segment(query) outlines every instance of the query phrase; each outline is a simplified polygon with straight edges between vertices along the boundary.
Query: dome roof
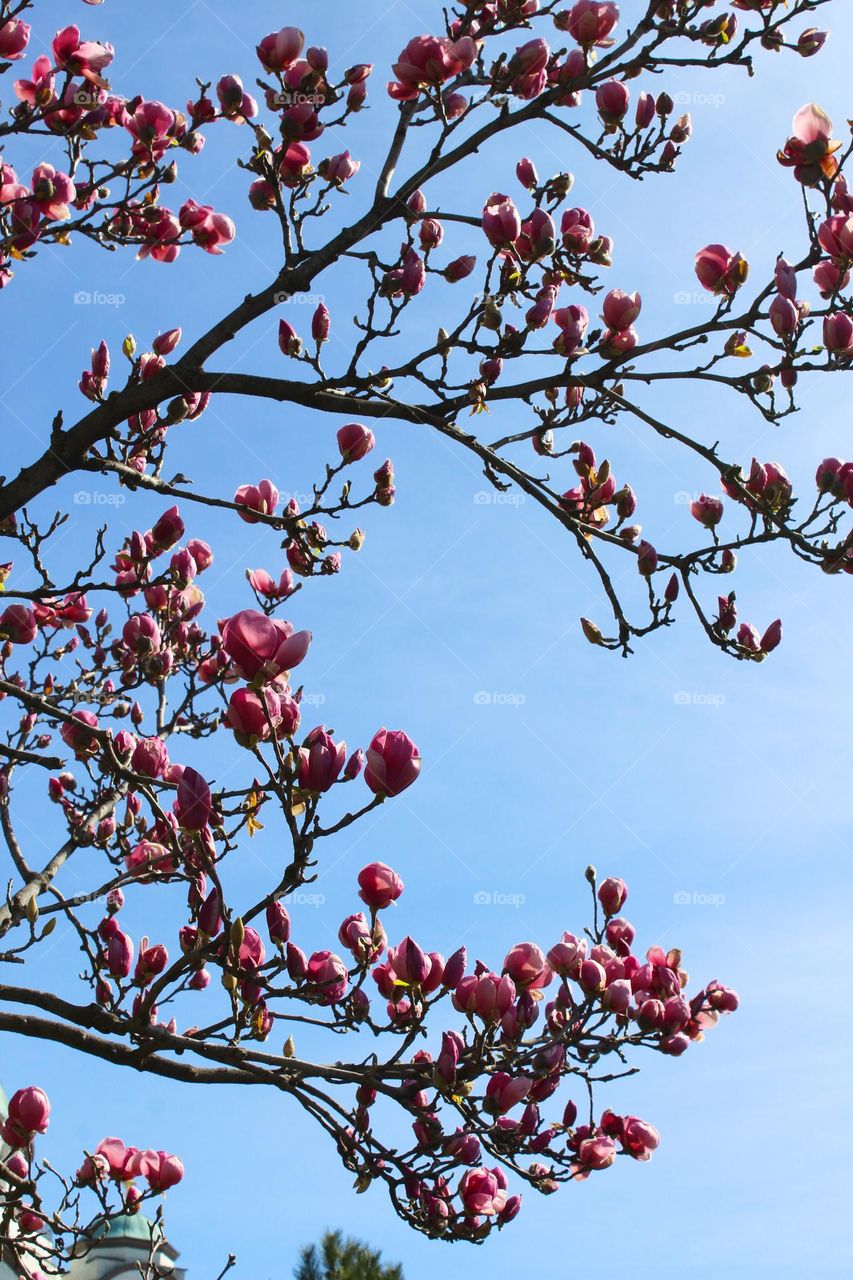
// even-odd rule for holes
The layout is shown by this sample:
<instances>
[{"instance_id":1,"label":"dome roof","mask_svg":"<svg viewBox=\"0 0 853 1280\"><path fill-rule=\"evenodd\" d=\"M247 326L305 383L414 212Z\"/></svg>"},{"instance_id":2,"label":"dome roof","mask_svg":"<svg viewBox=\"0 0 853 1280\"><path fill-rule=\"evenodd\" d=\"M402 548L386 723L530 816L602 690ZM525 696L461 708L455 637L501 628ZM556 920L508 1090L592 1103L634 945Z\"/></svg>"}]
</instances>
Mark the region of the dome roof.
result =
<instances>
[{"instance_id":1,"label":"dome roof","mask_svg":"<svg viewBox=\"0 0 853 1280\"><path fill-rule=\"evenodd\" d=\"M152 1237L153 1225L150 1220L140 1213L120 1215L112 1219L107 1225L102 1238L120 1239L124 1240L129 1239L144 1241L146 1245L150 1244Z\"/></svg>"}]
</instances>

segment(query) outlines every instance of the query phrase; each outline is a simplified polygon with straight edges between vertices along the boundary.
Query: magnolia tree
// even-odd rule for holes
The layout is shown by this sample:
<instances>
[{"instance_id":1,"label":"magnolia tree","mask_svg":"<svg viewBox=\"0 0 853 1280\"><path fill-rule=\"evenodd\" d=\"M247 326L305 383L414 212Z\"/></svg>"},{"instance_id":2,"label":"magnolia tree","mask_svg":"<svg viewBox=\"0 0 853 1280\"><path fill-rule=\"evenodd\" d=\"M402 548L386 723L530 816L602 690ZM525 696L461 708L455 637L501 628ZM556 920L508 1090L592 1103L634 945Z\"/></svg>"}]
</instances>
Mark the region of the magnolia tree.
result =
<instances>
[{"instance_id":1,"label":"magnolia tree","mask_svg":"<svg viewBox=\"0 0 853 1280\"><path fill-rule=\"evenodd\" d=\"M638 638L692 614L711 643L738 660L761 661L781 643L780 620L740 620L729 583L740 551L777 541L827 574L853 573L853 463L818 458L815 489L797 496L780 462L732 456L643 408L643 389L676 381L723 388L772 424L796 410L799 372L836 372L853 357L853 202L843 172L850 153L819 106L802 107L777 155L805 212L801 239L753 284L738 247L696 245L695 274L716 303L701 322L673 333L647 334L631 280L608 281L615 246L565 172L541 173L512 141L525 125L632 178L666 183L692 133L665 86L676 69L757 68L762 56L813 56L826 36L807 22L825 0L656 0L627 8L593 0L470 0L436 16L430 35L400 31L401 54L392 67L346 66L296 28L258 34L257 62L190 89L184 107L145 99L134 84L111 87L115 50L97 39L96 9L51 36L30 0L0 0L0 54L6 82L0 210L0 276L13 306L44 246L80 241L139 256L165 277L182 251L218 254L261 219L281 233L266 284L185 339L164 307L161 331L111 352L93 331L91 365L60 396L40 454L0 484L7 606L2 613L0 822L8 861L2 907L0 1027L188 1084L241 1083L282 1091L328 1134L359 1191L381 1184L399 1216L433 1238L479 1242L517 1217L525 1186L547 1193L626 1157L647 1161L660 1139L648 1121L602 1108L596 1085L632 1071L638 1050L680 1056L738 1002L720 981L690 984L679 952L636 946L622 879L588 873L592 909L545 952L523 940L485 962L460 950L446 958L405 933L401 876L380 862L362 868L336 952L313 951L282 900L322 873L327 842L417 782L422 759L407 730L382 728L356 751L302 714L302 681L311 682L311 634L287 621L290 597L313 578L336 575L363 542L356 513L395 502L393 462L372 463L374 418L411 422L473 455L497 490L514 486L549 514L599 579L610 621L580 620L589 642L627 655ZM5 1124L0 1239L21 1273L56 1274L120 1212L134 1212L183 1178L180 1158L93 1132L78 1169L63 1175L40 1158L51 1106L38 1085L18 1084ZM338 448L301 508L235 456L240 486L204 494L168 468L169 444L215 395L289 403L336 420ZM617 458L599 460L583 437L586 425L631 418L681 451L685 477L718 489L691 504L697 536L688 548L661 546L634 521L639 501ZM93 472L162 504L156 521L119 542L103 527L70 576L56 570L54 549L72 475ZM270 571L254 570L221 620L205 611L204 576L216 553L194 530L199 504L268 530ZM191 182L194 155L239 125L246 207L227 212L193 200L168 207L178 165ZM15 810L22 776L53 802L65 830L49 860L34 862ZM256 895L236 894L231 859L262 823L279 834L280 865ZM289 306L343 271L362 288L350 345L327 342L347 317ZM235 367L227 344L273 312L279 329L262 374ZM376 181L359 168L361 113L373 101L391 123ZM627 556L643 585L640 615L613 582ZM330 1035L329 1060L300 1058L292 1031ZM214 737L234 756L227 789L203 763ZM513 406L518 430L490 440L488 407ZM121 921L130 894L149 920L148 936L132 937ZM24 981L26 974L77 970L79 985ZM477 151L493 173L477 190L466 164ZM42 944L62 919L68 940L41 962ZM431 305L446 324L424 345L423 320ZM437 182L459 172L453 205L434 195Z\"/></svg>"}]
</instances>

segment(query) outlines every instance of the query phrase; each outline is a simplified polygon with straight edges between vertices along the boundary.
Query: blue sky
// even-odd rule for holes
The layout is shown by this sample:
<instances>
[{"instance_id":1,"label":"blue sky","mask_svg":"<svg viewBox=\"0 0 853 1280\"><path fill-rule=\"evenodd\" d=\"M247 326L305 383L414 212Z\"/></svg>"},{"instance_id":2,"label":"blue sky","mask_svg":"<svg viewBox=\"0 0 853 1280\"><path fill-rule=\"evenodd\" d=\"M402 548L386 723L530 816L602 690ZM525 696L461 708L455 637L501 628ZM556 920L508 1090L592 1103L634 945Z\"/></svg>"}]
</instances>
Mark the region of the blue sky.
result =
<instances>
[{"instance_id":1,"label":"blue sky","mask_svg":"<svg viewBox=\"0 0 853 1280\"><path fill-rule=\"evenodd\" d=\"M744 556L734 583L743 615L761 626L782 615L785 643L764 665L732 663L710 647L689 618L642 643L630 662L587 646L577 616L606 617L598 589L567 539L530 502L479 500L488 489L473 460L417 428L381 422L377 453L395 459L398 503L366 516L367 545L334 582L314 582L294 600L290 616L316 633L304 676L324 718L355 746L381 724L405 727L420 744L426 767L416 787L328 847L318 889L326 903L294 910L297 941L331 946L338 920L355 907L354 878L364 862L379 858L398 868L408 887L392 925L447 953L461 943L495 965L511 943L529 937L547 946L586 919L586 864L630 881L629 914L645 944L680 945L696 985L715 975L740 990L743 1009L677 1062L658 1057L600 1101L652 1120L664 1138L650 1165L627 1162L547 1199L528 1193L522 1217L483 1249L430 1244L398 1223L380 1190L356 1198L333 1150L286 1099L251 1090L189 1090L19 1038L0 1042L0 1073L8 1089L35 1079L55 1101L48 1155L62 1167L107 1132L181 1153L189 1177L168 1199L168 1225L193 1280L214 1276L232 1249L241 1280L279 1280L289 1274L299 1246L330 1225L367 1237L416 1280L463 1268L470 1279L565 1267L624 1266L639 1277L792 1277L853 1269L847 1231L851 1106L846 1077L853 1043L836 976L846 959L851 872L850 735L844 707L850 657L849 580L828 579L772 548ZM442 196L476 212L492 189L523 196L512 175L517 157L528 153L541 171L574 170L577 200L617 242L612 285L643 292L642 334L700 316L691 263L696 248L718 239L742 250L763 278L781 250L794 257L803 246L796 184L772 158L800 104L817 99L845 133L853 12L838 0L817 15L834 35L819 59L759 58L757 76L685 73L653 85L681 95L696 128L675 176L632 185L537 128L480 156ZM91 249L52 250L21 269L2 303L16 312L2 347L3 472L33 457L58 406L70 422L83 406L75 387L91 346L181 325L189 337L268 276L275 256L275 227L247 207L245 175L234 167L245 134L223 126L196 161L184 161L173 204L195 194L235 217L239 239L221 259L186 251L170 269ZM115 87L181 106L198 76L256 75L255 39L289 21L304 26L309 42L328 45L334 66L373 61L372 106L340 142L365 162L345 207L360 208L393 111L384 94L385 68L411 36L437 27L437 4L362 0L361 5L244 3L239 11L213 3L84 6L44 4L40 37L71 21L116 44ZM269 474L285 493L302 493L333 451L337 420L221 397L198 423L175 431L170 464L221 496ZM771 428L739 403L684 387L643 402L737 458L779 459L806 493L820 457L850 452L844 384L826 378L804 386L802 412ZM640 494L639 520L660 547L686 545L696 536L683 496L714 487L711 473L628 422L588 430L589 441ZM249 604L243 569L281 566L275 538L202 510L187 526L216 545L219 560L206 585L213 617ZM228 352L238 367L282 372L272 315ZM72 502L81 484L72 478L55 495L72 513L57 559L66 566L94 524L93 508ZM343 345L359 282L348 266L321 284ZM247 887L276 862L276 832L268 829L241 856L234 887ZM431 337L453 294L426 290L411 317ZM111 542L150 519L132 504L109 508ZM44 838L40 797L22 817L35 854ZM79 290L123 296L119 306L75 304ZM151 925L150 904L130 906L136 934ZM469 248L467 236L447 231L448 258ZM502 410L491 435L524 423ZM68 981L76 955L56 942Z\"/></svg>"}]
</instances>

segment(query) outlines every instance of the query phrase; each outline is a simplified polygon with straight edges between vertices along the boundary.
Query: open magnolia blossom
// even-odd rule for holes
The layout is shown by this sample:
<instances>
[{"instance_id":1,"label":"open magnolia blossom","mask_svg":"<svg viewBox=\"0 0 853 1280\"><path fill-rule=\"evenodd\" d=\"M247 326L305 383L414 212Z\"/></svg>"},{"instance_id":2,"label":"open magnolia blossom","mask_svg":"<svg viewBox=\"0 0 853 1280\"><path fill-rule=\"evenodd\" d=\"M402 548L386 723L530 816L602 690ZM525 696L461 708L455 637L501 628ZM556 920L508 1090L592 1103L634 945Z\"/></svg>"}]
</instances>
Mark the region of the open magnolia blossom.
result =
<instances>
[{"instance_id":1,"label":"open magnolia blossom","mask_svg":"<svg viewBox=\"0 0 853 1280\"><path fill-rule=\"evenodd\" d=\"M815 456L815 486L798 493L779 460L723 456L715 442L645 409L643 391L681 380L748 401L763 427L795 413L801 372L839 373L853 362L853 202L844 173L851 151L818 105L799 108L777 155L807 212L801 242L775 261L747 262L735 244L698 245L683 280L708 295L702 318L674 332L653 333L591 189L575 191L571 172L539 172L550 155L576 147L625 175L666 183L694 129L666 89L673 67L758 69L762 55L818 54L826 34L804 23L826 0L663 0L635 6L588 0L474 0L436 11L431 34L404 32L392 67L344 66L295 26L258 36L257 59L202 85L180 104L147 100L97 28L95 1L56 33L54 11L29 0L0 0L1 139L0 276L4 306L15 306L46 248L85 240L149 260L140 270L167 273L183 250L222 254L239 237L280 230L280 253L264 286L212 320L164 313L160 334L112 351L97 330L77 387L64 387L40 455L0 483L6 605L0 612L0 818L10 887L0 922L0 1031L25 1033L180 1081L264 1084L305 1109L331 1138L360 1192L381 1183L401 1217L429 1236L478 1242L517 1216L525 1186L547 1193L628 1157L647 1161L660 1139L649 1121L601 1108L595 1085L629 1072L636 1050L679 1056L738 1002L717 980L690 985L679 951L635 946L623 881L589 872L594 916L545 947L523 940L490 960L432 951L384 914L404 891L399 874L377 861L362 868L336 952L314 948L307 923L284 900L323 875L324 842L417 783L421 765L416 726L392 729L393 709L378 708L370 741L343 741L346 708L334 708L334 728L305 717L313 671L308 579L335 576L365 541L355 517L395 503L394 465L373 454L389 421L413 422L476 457L489 485L525 493L598 576L611 621L580 620L590 643L629 654L636 640L693 612L711 643L735 658L762 662L782 641L779 618L741 619L728 579L749 547L777 542L827 574L853 573L853 462ZM15 1094L3 1132L1 1243L20 1266L53 1274L110 1213L131 1211L181 1180L179 1159L105 1138L67 1179L35 1176L50 1105L35 1086ZM237 453L221 492L205 494L166 468L170 443L203 415L212 398L263 398L327 415L338 450L302 502L280 496L295 476L265 475ZM671 443L692 494L675 547L659 545L655 510L644 511L618 455L599 457L588 436L620 419ZM161 504L151 528L143 515L120 545L102 528L72 576L50 567L74 473L94 473ZM183 519L210 506L231 513L235 537L267 531L266 566L250 569L223 617L211 617L203 589L215 552ZM237 209L168 200L178 170L192 184L192 156L238 126L246 201ZM35 864L17 818L18 789L36 777L63 830L52 856ZM279 832L277 872L251 896L235 890L234 858L262 824ZM360 162L361 110L370 99L391 124L377 181ZM265 373L246 372L225 349L234 336L274 316ZM68 924L64 978L56 991L27 980L59 918ZM336 270L364 282L351 342L329 341L350 319L333 298ZM317 1062L301 1057L292 1029L303 1022L354 1049ZM458 181L452 208L433 193L477 152L493 166L488 181ZM226 786L204 762L210 738L234 753ZM490 439L488 410L515 407L514 433ZM148 920L146 937L121 924L129 895ZM290 305L321 286L326 298L311 310ZM550 139L538 157L517 154L537 134ZM427 307L440 318L435 339L423 340ZM344 223L328 235L322 218L332 209ZM614 577L629 557L629 585Z\"/></svg>"}]
</instances>

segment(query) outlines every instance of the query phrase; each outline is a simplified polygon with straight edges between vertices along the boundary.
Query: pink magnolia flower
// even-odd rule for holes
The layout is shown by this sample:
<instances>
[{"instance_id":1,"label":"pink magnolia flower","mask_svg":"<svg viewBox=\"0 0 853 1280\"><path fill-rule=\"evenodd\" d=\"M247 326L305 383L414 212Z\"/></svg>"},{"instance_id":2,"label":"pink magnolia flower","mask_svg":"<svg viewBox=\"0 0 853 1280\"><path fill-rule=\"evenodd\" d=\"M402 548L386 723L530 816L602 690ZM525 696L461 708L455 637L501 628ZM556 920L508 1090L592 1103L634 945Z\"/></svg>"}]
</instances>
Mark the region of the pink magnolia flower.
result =
<instances>
[{"instance_id":1,"label":"pink magnolia flower","mask_svg":"<svg viewBox=\"0 0 853 1280\"><path fill-rule=\"evenodd\" d=\"M385 863L375 862L364 867L358 874L359 896L373 911L384 909L401 896L404 887L402 879Z\"/></svg>"},{"instance_id":2,"label":"pink magnolia flower","mask_svg":"<svg viewBox=\"0 0 853 1280\"><path fill-rule=\"evenodd\" d=\"M833 179L838 171L838 164L834 154L841 147L841 142L832 139L832 120L817 104L806 104L795 114L792 125L792 136L788 138L783 149L777 153L778 163L793 169L795 179L804 185L813 186L825 178Z\"/></svg>"},{"instance_id":3,"label":"pink magnolia flower","mask_svg":"<svg viewBox=\"0 0 853 1280\"><path fill-rule=\"evenodd\" d=\"M160 1151L147 1150L132 1152L127 1163L127 1170L131 1175L144 1177L152 1191L164 1192L182 1181L185 1172L182 1161L176 1156Z\"/></svg>"},{"instance_id":4,"label":"pink magnolia flower","mask_svg":"<svg viewBox=\"0 0 853 1280\"><path fill-rule=\"evenodd\" d=\"M169 765L168 749L164 740L157 736L140 739L136 745L131 758L131 768L136 772L152 778L159 778L163 776Z\"/></svg>"},{"instance_id":5,"label":"pink magnolia flower","mask_svg":"<svg viewBox=\"0 0 853 1280\"><path fill-rule=\"evenodd\" d=\"M567 31L578 44L585 47L608 47L614 43L609 37L619 18L619 10L616 3L593 0L578 0L566 15L560 15L560 28Z\"/></svg>"},{"instance_id":6,"label":"pink magnolia flower","mask_svg":"<svg viewBox=\"0 0 853 1280\"><path fill-rule=\"evenodd\" d=\"M235 225L227 215L217 212L210 206L198 204L191 199L184 203L179 212L179 223L182 228L189 231L195 244L212 254L220 254L222 250L221 246L232 241L236 233Z\"/></svg>"},{"instance_id":7,"label":"pink magnolia flower","mask_svg":"<svg viewBox=\"0 0 853 1280\"><path fill-rule=\"evenodd\" d=\"M605 1136L600 1136L585 1139L579 1144L578 1153L578 1164L582 1171L599 1170L609 1167L615 1161L617 1154L616 1144L613 1139Z\"/></svg>"},{"instance_id":8,"label":"pink magnolia flower","mask_svg":"<svg viewBox=\"0 0 853 1280\"><path fill-rule=\"evenodd\" d=\"M745 281L749 270L748 264L741 254L733 252L723 245L713 244L705 247L697 253L695 261L696 275L703 287L713 294L732 296Z\"/></svg>"},{"instance_id":9,"label":"pink magnolia flower","mask_svg":"<svg viewBox=\"0 0 853 1280\"><path fill-rule=\"evenodd\" d=\"M49 105L54 99L54 88L55 80L52 61L45 55L41 55L34 61L32 71L32 78L28 80L23 78L14 82L14 91L19 100L35 108ZM9 57L3 54L0 50L0 57ZM2 40L2 30L0 30L0 40Z\"/></svg>"},{"instance_id":10,"label":"pink magnolia flower","mask_svg":"<svg viewBox=\"0 0 853 1280\"><path fill-rule=\"evenodd\" d=\"M624 1150L634 1158L643 1161L649 1160L653 1151L660 1145L660 1135L654 1127L636 1117L629 1116L625 1118L619 1140Z\"/></svg>"},{"instance_id":11,"label":"pink magnolia flower","mask_svg":"<svg viewBox=\"0 0 853 1280\"><path fill-rule=\"evenodd\" d=\"M113 61L114 53L113 45L90 41L81 41L78 27L72 25L57 33L52 43L52 48L57 66L73 75L79 75L100 84L100 73Z\"/></svg>"},{"instance_id":12,"label":"pink magnolia flower","mask_svg":"<svg viewBox=\"0 0 853 1280\"><path fill-rule=\"evenodd\" d=\"M319 166L319 173L329 182L340 187L357 173L361 166L361 161L355 160L347 150L324 161Z\"/></svg>"},{"instance_id":13,"label":"pink magnolia flower","mask_svg":"<svg viewBox=\"0 0 853 1280\"><path fill-rule=\"evenodd\" d=\"M78 759L83 759L92 754L97 748L97 741L87 729L98 729L99 725L97 716L92 712L85 710L77 710L71 713L71 720L64 722L60 731L60 736L67 746L73 749Z\"/></svg>"},{"instance_id":14,"label":"pink magnolia flower","mask_svg":"<svg viewBox=\"0 0 853 1280\"><path fill-rule=\"evenodd\" d=\"M477 56L477 43L468 35L455 41L445 37L423 35L411 39L392 68L397 80L388 84L388 94L397 101L415 100L424 86L437 86L472 66Z\"/></svg>"},{"instance_id":15,"label":"pink magnolia flower","mask_svg":"<svg viewBox=\"0 0 853 1280\"><path fill-rule=\"evenodd\" d=\"M337 434L337 440L339 451L344 462L351 462L360 460L368 454L375 446L375 438L373 432L361 423L350 423L340 428Z\"/></svg>"},{"instance_id":16,"label":"pink magnolia flower","mask_svg":"<svg viewBox=\"0 0 853 1280\"><path fill-rule=\"evenodd\" d=\"M563 212L561 220L561 233L564 246L571 252L585 254L595 237L594 223L591 215L584 208L573 208Z\"/></svg>"},{"instance_id":17,"label":"pink magnolia flower","mask_svg":"<svg viewBox=\"0 0 853 1280\"><path fill-rule=\"evenodd\" d=\"M330 1005L335 1003L343 997L349 987L349 980L347 968L342 959L328 950L321 950L311 955L307 963L306 977L320 1003Z\"/></svg>"},{"instance_id":18,"label":"pink magnolia flower","mask_svg":"<svg viewBox=\"0 0 853 1280\"><path fill-rule=\"evenodd\" d=\"M27 23L17 19L9 19L0 28L0 60L9 61L15 61L23 57L30 38L31 28Z\"/></svg>"},{"instance_id":19,"label":"pink magnolia flower","mask_svg":"<svg viewBox=\"0 0 853 1280\"><path fill-rule=\"evenodd\" d=\"M388 731L383 726L374 736L367 751L367 762L364 776L369 789L379 796L397 796L415 781L419 774L421 766L421 758L417 747L404 731Z\"/></svg>"},{"instance_id":20,"label":"pink magnolia flower","mask_svg":"<svg viewBox=\"0 0 853 1280\"><path fill-rule=\"evenodd\" d=\"M208 824L212 806L210 788L206 780L197 770L188 766L183 768L178 785L177 795L174 810L180 826L185 830L200 831Z\"/></svg>"},{"instance_id":21,"label":"pink magnolia flower","mask_svg":"<svg viewBox=\"0 0 853 1280\"><path fill-rule=\"evenodd\" d=\"M244 610L232 616L221 626L222 648L244 678L258 684L267 683L283 672L297 666L305 657L312 637L309 631L294 632L291 623L269 618L256 610Z\"/></svg>"},{"instance_id":22,"label":"pink magnolia flower","mask_svg":"<svg viewBox=\"0 0 853 1280\"><path fill-rule=\"evenodd\" d=\"M35 614L30 608L22 604L11 604L0 615L0 635L14 644L24 644L31 643L39 632Z\"/></svg>"},{"instance_id":23,"label":"pink magnolia flower","mask_svg":"<svg viewBox=\"0 0 853 1280\"><path fill-rule=\"evenodd\" d=\"M241 519L250 524L258 523L257 517L254 513L262 515L273 515L279 503L279 491L269 479L263 479L256 485L242 485L236 490L233 501L238 507L242 508L239 513Z\"/></svg>"},{"instance_id":24,"label":"pink magnolia flower","mask_svg":"<svg viewBox=\"0 0 853 1280\"><path fill-rule=\"evenodd\" d=\"M265 36L256 47L257 56L266 71L273 72L285 70L300 57L304 43L304 36L302 31L294 27L285 27L277 32Z\"/></svg>"},{"instance_id":25,"label":"pink magnolia flower","mask_svg":"<svg viewBox=\"0 0 853 1280\"><path fill-rule=\"evenodd\" d=\"M504 961L503 969L513 980L518 987L525 988L531 987L536 988L542 987L551 982L552 973L547 964L545 956L536 944L529 942L515 944L508 953Z\"/></svg>"},{"instance_id":26,"label":"pink magnolia flower","mask_svg":"<svg viewBox=\"0 0 853 1280\"><path fill-rule=\"evenodd\" d=\"M500 1213L507 1203L506 1186L506 1177L499 1168L488 1170L484 1168L474 1168L466 1171L459 1184L459 1195L466 1213L472 1216L490 1216Z\"/></svg>"}]
</instances>

